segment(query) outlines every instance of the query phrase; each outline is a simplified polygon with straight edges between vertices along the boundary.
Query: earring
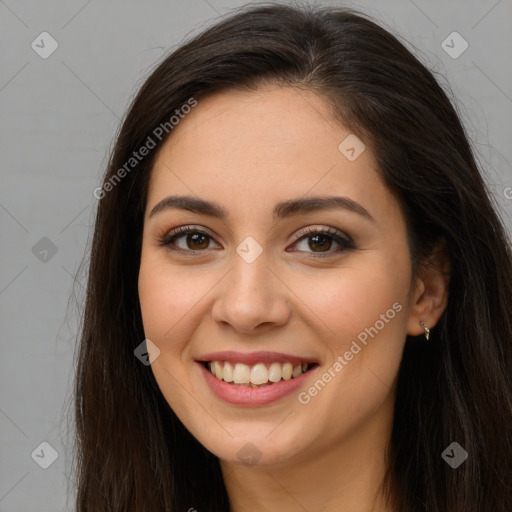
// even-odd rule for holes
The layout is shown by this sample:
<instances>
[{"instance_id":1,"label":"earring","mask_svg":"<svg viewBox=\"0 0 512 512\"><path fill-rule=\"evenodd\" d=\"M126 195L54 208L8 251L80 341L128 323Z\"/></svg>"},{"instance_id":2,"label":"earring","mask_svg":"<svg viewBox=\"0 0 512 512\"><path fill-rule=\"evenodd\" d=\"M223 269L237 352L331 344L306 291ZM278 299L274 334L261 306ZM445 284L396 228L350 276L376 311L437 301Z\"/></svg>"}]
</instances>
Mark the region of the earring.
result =
<instances>
[{"instance_id":1,"label":"earring","mask_svg":"<svg viewBox=\"0 0 512 512\"><path fill-rule=\"evenodd\" d=\"M421 325L424 329L425 330L425 334L424 335L427 341L429 340L430 330L423 321L421 321Z\"/></svg>"}]
</instances>

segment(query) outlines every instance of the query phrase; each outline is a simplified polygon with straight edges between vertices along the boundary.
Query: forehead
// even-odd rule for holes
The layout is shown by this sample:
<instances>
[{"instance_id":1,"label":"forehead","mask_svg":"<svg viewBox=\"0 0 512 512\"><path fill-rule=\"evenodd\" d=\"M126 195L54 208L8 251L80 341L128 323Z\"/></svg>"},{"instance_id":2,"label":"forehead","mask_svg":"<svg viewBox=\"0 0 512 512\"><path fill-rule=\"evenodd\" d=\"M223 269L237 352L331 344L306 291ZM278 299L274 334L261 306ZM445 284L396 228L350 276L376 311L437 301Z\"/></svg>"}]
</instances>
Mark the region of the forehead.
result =
<instances>
[{"instance_id":1,"label":"forehead","mask_svg":"<svg viewBox=\"0 0 512 512\"><path fill-rule=\"evenodd\" d=\"M257 165L260 169L264 167L270 169L291 160L296 164L298 159L305 158L306 162L323 160L339 156L338 147L340 137L350 133L333 119L330 106L324 99L311 92L289 87L268 86L255 91L249 92L230 90L217 93L200 100L195 108L180 122L166 142L163 149L171 150L176 158L181 152L193 153L196 159L215 156L216 160L227 165L231 162L244 163L243 168L248 169Z\"/></svg>"},{"instance_id":2,"label":"forehead","mask_svg":"<svg viewBox=\"0 0 512 512\"><path fill-rule=\"evenodd\" d=\"M273 204L287 199L312 195L345 195L374 207L393 208L391 195L376 172L377 165L370 148L359 146L354 133L334 119L329 103L314 93L289 87L273 86L252 92L224 91L198 101L198 105L180 121L161 148L156 158L150 181L148 208L170 193L195 195L229 205L238 215L248 215L261 207L271 212ZM347 141L360 155L350 160L344 151Z\"/></svg>"}]
</instances>

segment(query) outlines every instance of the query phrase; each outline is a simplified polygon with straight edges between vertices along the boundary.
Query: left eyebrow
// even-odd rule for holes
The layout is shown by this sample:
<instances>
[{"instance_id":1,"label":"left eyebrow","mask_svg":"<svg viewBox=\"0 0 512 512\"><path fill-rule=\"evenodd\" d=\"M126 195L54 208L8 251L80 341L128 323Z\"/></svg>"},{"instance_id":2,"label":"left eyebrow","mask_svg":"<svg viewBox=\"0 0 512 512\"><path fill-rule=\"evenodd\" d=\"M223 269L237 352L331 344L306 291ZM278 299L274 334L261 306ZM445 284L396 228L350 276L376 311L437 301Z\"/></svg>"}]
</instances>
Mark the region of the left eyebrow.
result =
<instances>
[{"instance_id":1,"label":"left eyebrow","mask_svg":"<svg viewBox=\"0 0 512 512\"><path fill-rule=\"evenodd\" d=\"M300 199L285 201L277 204L274 209L273 216L280 219L294 215L325 210L342 209L356 213L376 224L374 217L359 203L347 197L339 196L324 196L322 197L300 198Z\"/></svg>"},{"instance_id":2,"label":"left eyebrow","mask_svg":"<svg viewBox=\"0 0 512 512\"><path fill-rule=\"evenodd\" d=\"M273 211L273 218L282 219L286 217L319 211L337 209L341 209L353 212L358 214L370 221L376 223L374 218L362 205L347 197L339 196L323 196L319 197L302 198L285 201L276 204ZM194 213L201 214L224 220L228 218L227 212L218 204L195 197L191 196L168 196L155 205L152 209L149 215L150 218L160 212L169 209L180 209L190 211Z\"/></svg>"}]
</instances>

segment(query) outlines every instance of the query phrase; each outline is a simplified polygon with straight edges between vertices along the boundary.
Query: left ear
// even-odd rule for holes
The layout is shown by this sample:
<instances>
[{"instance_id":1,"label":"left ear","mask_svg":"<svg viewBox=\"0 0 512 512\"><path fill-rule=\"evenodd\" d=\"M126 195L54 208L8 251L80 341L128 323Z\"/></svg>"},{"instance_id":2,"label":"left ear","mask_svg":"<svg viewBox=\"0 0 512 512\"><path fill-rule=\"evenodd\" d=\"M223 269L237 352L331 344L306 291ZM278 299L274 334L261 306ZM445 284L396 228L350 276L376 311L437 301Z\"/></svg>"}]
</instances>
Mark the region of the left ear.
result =
<instances>
[{"instance_id":1,"label":"left ear","mask_svg":"<svg viewBox=\"0 0 512 512\"><path fill-rule=\"evenodd\" d=\"M414 336L422 335L425 331L421 324L423 321L430 330L435 326L442 315L447 305L448 299L448 290L452 268L445 241L445 239L437 243L431 255L423 266L420 276L416 278L407 327L407 334Z\"/></svg>"}]
</instances>

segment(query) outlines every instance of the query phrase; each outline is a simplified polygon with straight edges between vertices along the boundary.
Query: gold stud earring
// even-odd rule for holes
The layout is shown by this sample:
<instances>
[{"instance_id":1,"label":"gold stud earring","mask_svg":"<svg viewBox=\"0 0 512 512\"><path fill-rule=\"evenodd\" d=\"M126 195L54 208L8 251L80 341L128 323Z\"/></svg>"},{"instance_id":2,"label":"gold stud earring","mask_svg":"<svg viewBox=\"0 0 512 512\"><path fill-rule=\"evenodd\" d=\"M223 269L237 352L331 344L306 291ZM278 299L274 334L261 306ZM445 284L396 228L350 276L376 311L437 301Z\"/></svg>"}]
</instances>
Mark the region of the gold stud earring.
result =
<instances>
[{"instance_id":1,"label":"gold stud earring","mask_svg":"<svg viewBox=\"0 0 512 512\"><path fill-rule=\"evenodd\" d=\"M423 328L424 328L425 332L425 334L424 335L427 341L429 340L430 330L424 322L423 321L420 323Z\"/></svg>"}]
</instances>

